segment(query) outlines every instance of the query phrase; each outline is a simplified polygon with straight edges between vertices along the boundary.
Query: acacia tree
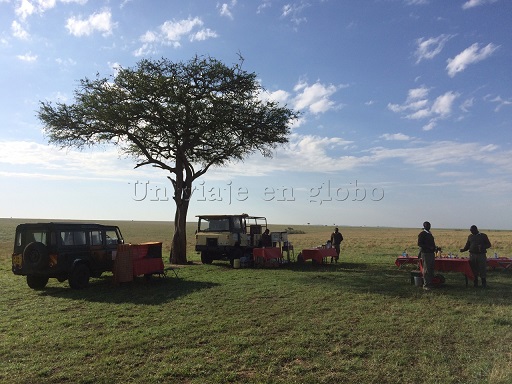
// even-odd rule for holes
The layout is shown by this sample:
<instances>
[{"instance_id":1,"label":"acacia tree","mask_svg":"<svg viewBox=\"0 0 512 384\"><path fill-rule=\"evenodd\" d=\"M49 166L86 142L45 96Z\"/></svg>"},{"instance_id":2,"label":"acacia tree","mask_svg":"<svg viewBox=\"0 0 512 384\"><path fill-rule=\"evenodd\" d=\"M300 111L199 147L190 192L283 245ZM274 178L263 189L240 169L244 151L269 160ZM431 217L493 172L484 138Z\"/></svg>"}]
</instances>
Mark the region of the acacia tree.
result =
<instances>
[{"instance_id":1,"label":"acacia tree","mask_svg":"<svg viewBox=\"0 0 512 384\"><path fill-rule=\"evenodd\" d=\"M242 69L243 59L230 67L211 57L196 56L187 62L172 62L163 58L159 60L142 60L133 68L121 68L115 76L82 79L74 93L74 103L69 104L63 103L40 102L38 117L43 123L49 142L64 148L69 147L82 148L100 144L110 143L116 145L121 152L132 157L136 163L135 168L148 165L167 171L174 190L174 199L176 207L170 257L171 263L186 264L186 219L194 180L205 174L211 166L223 166L230 161L240 161L258 150L264 157L271 157L276 146L287 142L290 131L289 122L298 116L297 112L271 101L264 101L259 97L262 89L254 73L249 73Z\"/></svg>"}]
</instances>

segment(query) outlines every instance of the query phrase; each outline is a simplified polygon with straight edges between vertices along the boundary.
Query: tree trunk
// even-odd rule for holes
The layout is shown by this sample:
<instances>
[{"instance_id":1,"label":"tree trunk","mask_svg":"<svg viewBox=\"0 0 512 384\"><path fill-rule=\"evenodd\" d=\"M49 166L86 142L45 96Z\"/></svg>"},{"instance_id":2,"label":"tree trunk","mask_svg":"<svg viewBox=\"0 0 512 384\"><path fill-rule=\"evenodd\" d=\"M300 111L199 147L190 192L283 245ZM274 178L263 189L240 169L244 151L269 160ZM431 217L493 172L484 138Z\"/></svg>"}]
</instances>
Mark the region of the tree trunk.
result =
<instances>
[{"instance_id":1,"label":"tree trunk","mask_svg":"<svg viewBox=\"0 0 512 384\"><path fill-rule=\"evenodd\" d=\"M178 178L173 182L174 190L174 199L176 206L174 225L174 232L172 240L170 255L170 262L173 264L187 264L187 251L186 230L187 216L192 188L192 182L190 178L183 180L181 173L177 172ZM176 165L180 165L179 161Z\"/></svg>"},{"instance_id":2,"label":"tree trunk","mask_svg":"<svg viewBox=\"0 0 512 384\"><path fill-rule=\"evenodd\" d=\"M187 260L186 223L189 201L187 200L180 203L182 204L176 206L176 210L174 224L175 225L171 248L170 257L170 262L174 264L187 264Z\"/></svg>"}]
</instances>

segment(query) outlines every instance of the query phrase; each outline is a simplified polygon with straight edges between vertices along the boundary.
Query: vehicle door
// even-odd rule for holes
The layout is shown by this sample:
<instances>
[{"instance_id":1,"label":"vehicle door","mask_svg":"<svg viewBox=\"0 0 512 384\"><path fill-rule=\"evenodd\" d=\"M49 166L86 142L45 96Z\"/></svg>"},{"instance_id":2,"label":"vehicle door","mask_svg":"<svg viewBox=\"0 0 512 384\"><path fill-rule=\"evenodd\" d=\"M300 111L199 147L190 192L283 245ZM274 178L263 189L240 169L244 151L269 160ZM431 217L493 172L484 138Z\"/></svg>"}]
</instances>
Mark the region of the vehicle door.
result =
<instances>
[{"instance_id":1,"label":"vehicle door","mask_svg":"<svg viewBox=\"0 0 512 384\"><path fill-rule=\"evenodd\" d=\"M70 228L62 228L58 231L59 255L59 262L63 261L69 269L73 265L74 261L79 259L88 261L89 263L91 256L87 240L86 231L82 229Z\"/></svg>"}]
</instances>

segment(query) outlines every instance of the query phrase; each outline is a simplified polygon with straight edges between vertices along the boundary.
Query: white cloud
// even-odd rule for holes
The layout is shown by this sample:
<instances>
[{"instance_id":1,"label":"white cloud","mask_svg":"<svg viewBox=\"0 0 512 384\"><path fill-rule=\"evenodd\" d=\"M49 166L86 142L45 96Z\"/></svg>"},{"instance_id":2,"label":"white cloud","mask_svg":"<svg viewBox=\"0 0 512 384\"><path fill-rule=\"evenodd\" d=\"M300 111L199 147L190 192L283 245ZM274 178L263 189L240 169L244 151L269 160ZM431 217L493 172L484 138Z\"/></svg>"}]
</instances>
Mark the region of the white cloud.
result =
<instances>
[{"instance_id":1,"label":"white cloud","mask_svg":"<svg viewBox=\"0 0 512 384\"><path fill-rule=\"evenodd\" d=\"M52 9L56 6L58 1L66 4L71 3L75 3L81 5L86 4L88 0L25 0L17 0L15 8L15 14L23 21L33 14L38 14L40 15L47 11L47 10Z\"/></svg>"},{"instance_id":2,"label":"white cloud","mask_svg":"<svg viewBox=\"0 0 512 384\"><path fill-rule=\"evenodd\" d=\"M282 8L281 18L289 18L294 24L298 25L302 23L307 21L306 17L301 16L305 8L312 6L308 3L302 2L299 4L285 4Z\"/></svg>"},{"instance_id":3,"label":"white cloud","mask_svg":"<svg viewBox=\"0 0 512 384\"><path fill-rule=\"evenodd\" d=\"M237 5L237 0L230 0L232 1L228 4L229 3L225 3L218 5L219 11L221 16L223 16L233 19L232 8Z\"/></svg>"},{"instance_id":4,"label":"white cloud","mask_svg":"<svg viewBox=\"0 0 512 384\"><path fill-rule=\"evenodd\" d=\"M15 9L15 13L21 20L25 20L28 16L30 16L37 11L35 6L28 0L22 0L17 3L17 5Z\"/></svg>"},{"instance_id":5,"label":"white cloud","mask_svg":"<svg viewBox=\"0 0 512 384\"><path fill-rule=\"evenodd\" d=\"M387 133L382 135L379 137L387 141L407 141L411 140L411 137L407 135L400 133L398 133L392 134Z\"/></svg>"},{"instance_id":6,"label":"white cloud","mask_svg":"<svg viewBox=\"0 0 512 384\"><path fill-rule=\"evenodd\" d=\"M429 89L423 86L422 87L409 90L405 104L388 104L388 109L393 112L403 114L406 119L417 120L430 119L427 124L423 126L423 130L427 131L432 129L436 126L439 119L444 119L450 116L452 112L454 101L461 95L453 91L449 91L439 96L432 101L428 99Z\"/></svg>"},{"instance_id":7,"label":"white cloud","mask_svg":"<svg viewBox=\"0 0 512 384\"><path fill-rule=\"evenodd\" d=\"M108 64L112 71L113 71L114 77L118 77L117 76L119 72L122 68L121 64L117 62L108 62Z\"/></svg>"},{"instance_id":8,"label":"white cloud","mask_svg":"<svg viewBox=\"0 0 512 384\"><path fill-rule=\"evenodd\" d=\"M27 40L30 36L29 34L18 21L13 21L11 25L11 30L14 37L24 40Z\"/></svg>"},{"instance_id":9,"label":"white cloud","mask_svg":"<svg viewBox=\"0 0 512 384\"><path fill-rule=\"evenodd\" d=\"M421 87L412 89L408 91L408 100L414 100L424 98L428 96L429 90L429 89L424 86Z\"/></svg>"},{"instance_id":10,"label":"white cloud","mask_svg":"<svg viewBox=\"0 0 512 384\"><path fill-rule=\"evenodd\" d=\"M405 163L428 168L444 165L453 164L463 164L467 162L481 162L485 164L493 164L498 165L502 156L509 160L511 155L502 152L498 157L495 153L500 149L494 145L483 145L479 143L464 143L452 141L437 141L422 147L400 148L389 149L380 147L371 149L372 158L375 162L389 159L400 158ZM510 165L506 165L501 171L506 172ZM447 171L443 167L443 172Z\"/></svg>"},{"instance_id":11,"label":"white cloud","mask_svg":"<svg viewBox=\"0 0 512 384\"><path fill-rule=\"evenodd\" d=\"M141 56L156 53L158 45L169 45L177 48L181 47L181 40L187 36L190 42L201 41L212 38L218 37L216 32L208 28L201 28L204 24L200 17L190 18L176 21L166 21L158 27L156 31L146 31L138 40L144 44L132 53L136 56Z\"/></svg>"},{"instance_id":12,"label":"white cloud","mask_svg":"<svg viewBox=\"0 0 512 384\"><path fill-rule=\"evenodd\" d=\"M452 59L448 59L446 68L449 76L454 77L458 73L464 71L468 65L476 63L483 60L487 58L495 52L499 47L491 43L484 47L480 49L479 44L475 43L460 53Z\"/></svg>"},{"instance_id":13,"label":"white cloud","mask_svg":"<svg viewBox=\"0 0 512 384\"><path fill-rule=\"evenodd\" d=\"M105 10L99 13L94 13L87 18L83 19L78 17L72 17L67 20L66 27L71 35L79 37L84 36L88 36L97 31L101 32L105 36L111 34L113 29L116 25L112 20L112 15L110 10Z\"/></svg>"},{"instance_id":14,"label":"white cloud","mask_svg":"<svg viewBox=\"0 0 512 384\"><path fill-rule=\"evenodd\" d=\"M319 82L310 85L303 81L299 81L294 88L294 91L298 93L294 100L294 108L300 110L307 110L314 114L324 113L332 109L341 107L329 98L340 88L332 84L328 85L322 84Z\"/></svg>"},{"instance_id":15,"label":"white cloud","mask_svg":"<svg viewBox=\"0 0 512 384\"><path fill-rule=\"evenodd\" d=\"M202 41L206 40L210 38L214 38L218 37L217 33L213 31L208 28L201 30L190 36L190 40L191 42L196 41Z\"/></svg>"},{"instance_id":16,"label":"white cloud","mask_svg":"<svg viewBox=\"0 0 512 384\"><path fill-rule=\"evenodd\" d=\"M432 59L436 56L441 52L445 45L454 35L447 35L443 34L436 37L432 37L427 39L423 38L417 39L417 48L415 54L417 58L416 64L425 59Z\"/></svg>"},{"instance_id":17,"label":"white cloud","mask_svg":"<svg viewBox=\"0 0 512 384\"><path fill-rule=\"evenodd\" d=\"M405 0L406 4L409 5L424 5L429 4L429 0Z\"/></svg>"},{"instance_id":18,"label":"white cloud","mask_svg":"<svg viewBox=\"0 0 512 384\"><path fill-rule=\"evenodd\" d=\"M37 55L33 55L30 53L26 53L28 54L21 55L17 55L17 58L20 60L28 62L33 62L37 60L38 56Z\"/></svg>"},{"instance_id":19,"label":"white cloud","mask_svg":"<svg viewBox=\"0 0 512 384\"><path fill-rule=\"evenodd\" d=\"M469 112L470 108L474 105L474 98L469 98L471 99L466 99L461 105L460 107L462 111L467 112Z\"/></svg>"},{"instance_id":20,"label":"white cloud","mask_svg":"<svg viewBox=\"0 0 512 384\"><path fill-rule=\"evenodd\" d=\"M117 148L109 148L104 151L97 150L93 151L80 151L72 149L60 150L54 146L26 141L0 141L0 164L7 164L12 171L7 173L19 176L35 178L54 179L81 179L88 180L92 179L127 180L131 178L140 177L141 172L133 169L133 163L128 160L120 160ZM160 174L147 167L143 173ZM24 169L21 174L17 170L20 165ZM25 170L29 167L30 171Z\"/></svg>"},{"instance_id":21,"label":"white cloud","mask_svg":"<svg viewBox=\"0 0 512 384\"><path fill-rule=\"evenodd\" d=\"M257 12L258 14L262 12L265 8L268 8L272 6L272 4L271 0L263 0L263 1L257 8Z\"/></svg>"},{"instance_id":22,"label":"white cloud","mask_svg":"<svg viewBox=\"0 0 512 384\"><path fill-rule=\"evenodd\" d=\"M192 30L196 27L204 25L201 19L196 17L192 19L191 18L178 21L166 21L160 28L162 38L167 41L172 43L179 42L184 35L190 34Z\"/></svg>"},{"instance_id":23,"label":"white cloud","mask_svg":"<svg viewBox=\"0 0 512 384\"><path fill-rule=\"evenodd\" d=\"M261 100L266 101L272 101L276 102L282 106L286 105L288 102L290 97L290 93L286 91L282 90L277 90L272 92L264 91L258 95Z\"/></svg>"},{"instance_id":24,"label":"white cloud","mask_svg":"<svg viewBox=\"0 0 512 384\"><path fill-rule=\"evenodd\" d=\"M489 101L494 102L498 104L496 108L495 107L495 112L497 112L504 106L512 106L512 99L508 100L504 100L501 96L498 96L493 99Z\"/></svg>"},{"instance_id":25,"label":"white cloud","mask_svg":"<svg viewBox=\"0 0 512 384\"><path fill-rule=\"evenodd\" d=\"M493 3L497 1L498 0L467 0L462 6L463 9L469 9L474 7Z\"/></svg>"},{"instance_id":26,"label":"white cloud","mask_svg":"<svg viewBox=\"0 0 512 384\"><path fill-rule=\"evenodd\" d=\"M459 94L450 91L436 98L431 108L432 113L439 116L439 117L443 118L450 115L454 101L458 96L459 98Z\"/></svg>"}]
</instances>

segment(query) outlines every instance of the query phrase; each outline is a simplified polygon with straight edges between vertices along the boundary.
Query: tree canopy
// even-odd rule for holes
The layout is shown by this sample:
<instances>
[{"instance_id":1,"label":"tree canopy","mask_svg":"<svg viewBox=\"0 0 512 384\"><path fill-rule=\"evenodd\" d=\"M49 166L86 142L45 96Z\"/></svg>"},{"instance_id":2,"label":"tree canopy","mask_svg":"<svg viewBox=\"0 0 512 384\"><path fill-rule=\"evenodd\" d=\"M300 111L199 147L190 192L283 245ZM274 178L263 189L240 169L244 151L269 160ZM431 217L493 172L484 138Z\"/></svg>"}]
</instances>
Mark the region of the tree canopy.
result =
<instances>
[{"instance_id":1,"label":"tree canopy","mask_svg":"<svg viewBox=\"0 0 512 384\"><path fill-rule=\"evenodd\" d=\"M173 62L164 58L157 60L142 59L134 68L121 68L115 76L82 79L74 93L74 104L41 102L38 117L43 123L49 142L59 146L81 148L108 143L117 145L122 153L129 155L134 159L137 167L148 165L166 170L174 188L174 200L176 204L175 227L170 256L176 264L186 262L185 224L193 181L204 174L213 166L222 166L232 160L242 160L258 150L263 156L270 157L277 146L286 143L290 132L289 123L298 116L297 112L261 97L264 91L254 73L246 72L242 67L243 59L230 67L211 57L196 56L187 62Z\"/></svg>"}]
</instances>

